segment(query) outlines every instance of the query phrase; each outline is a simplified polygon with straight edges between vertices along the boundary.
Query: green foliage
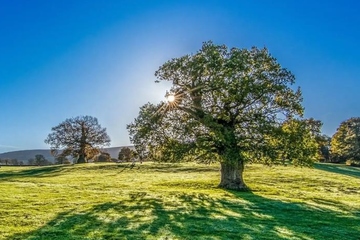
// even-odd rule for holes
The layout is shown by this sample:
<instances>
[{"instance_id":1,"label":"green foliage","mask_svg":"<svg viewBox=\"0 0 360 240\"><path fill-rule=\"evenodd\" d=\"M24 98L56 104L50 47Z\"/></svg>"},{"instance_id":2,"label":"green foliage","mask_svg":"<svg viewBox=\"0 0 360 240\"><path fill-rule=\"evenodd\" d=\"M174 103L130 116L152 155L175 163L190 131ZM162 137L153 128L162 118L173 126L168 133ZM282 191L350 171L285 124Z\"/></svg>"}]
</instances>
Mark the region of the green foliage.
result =
<instances>
[{"instance_id":1,"label":"green foliage","mask_svg":"<svg viewBox=\"0 0 360 240\"><path fill-rule=\"evenodd\" d=\"M282 129L284 134L282 138L280 138L281 152L281 156L282 160L289 160L292 164L302 166L312 166L315 161L319 158L319 152L320 148L316 139L320 136L322 123L319 121L311 118L302 120L294 119L287 121L283 124Z\"/></svg>"},{"instance_id":2,"label":"green foliage","mask_svg":"<svg viewBox=\"0 0 360 240\"><path fill-rule=\"evenodd\" d=\"M97 119L93 117L89 116L82 116L78 117L67 119L61 123L57 126L52 128L52 131L45 140L45 144L46 143L51 145L51 150L53 155L66 157L70 155L77 159L77 163L82 163L87 161L87 159L91 159L102 151L99 150L103 147L110 144L110 139L106 132L106 128L102 128Z\"/></svg>"},{"instance_id":3,"label":"green foliage","mask_svg":"<svg viewBox=\"0 0 360 240\"><path fill-rule=\"evenodd\" d=\"M219 164L212 165L144 163L131 169L131 164L121 164L104 163L102 164L76 165L72 166L62 165L43 167L11 167L1 166L0 171L0 194L1 204L0 239L49 239L53 240L112 239L234 239L342 239L353 240L358 239L360 215L360 169L339 165L317 164L316 168L305 171L301 168L285 167L270 167L254 164L249 165L246 175L252 192L240 193L216 188L216 182L219 177Z\"/></svg>"},{"instance_id":4,"label":"green foliage","mask_svg":"<svg viewBox=\"0 0 360 240\"><path fill-rule=\"evenodd\" d=\"M274 164L280 164L284 165L291 163L296 166L312 166L315 161L319 158L319 146L316 139L320 134L321 122L311 118L309 119L289 119L282 124L276 133L265 138L267 142L264 146L263 151L252 157L262 158L262 162L269 165Z\"/></svg>"},{"instance_id":5,"label":"green foliage","mask_svg":"<svg viewBox=\"0 0 360 240\"><path fill-rule=\"evenodd\" d=\"M347 160L351 160L360 161L360 118L351 118L341 123L336 132L333 136L331 140L331 149L332 159L336 161L344 162Z\"/></svg>"}]
</instances>

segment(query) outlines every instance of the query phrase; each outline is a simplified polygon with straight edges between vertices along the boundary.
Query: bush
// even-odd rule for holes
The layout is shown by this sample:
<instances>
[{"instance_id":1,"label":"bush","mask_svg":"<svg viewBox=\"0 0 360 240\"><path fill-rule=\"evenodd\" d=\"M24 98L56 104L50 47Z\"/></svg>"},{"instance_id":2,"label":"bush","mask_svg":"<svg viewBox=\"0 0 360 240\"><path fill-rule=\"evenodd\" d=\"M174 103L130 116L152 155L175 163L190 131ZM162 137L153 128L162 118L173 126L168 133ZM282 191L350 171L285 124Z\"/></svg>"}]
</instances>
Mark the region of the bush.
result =
<instances>
[{"instance_id":1,"label":"bush","mask_svg":"<svg viewBox=\"0 0 360 240\"><path fill-rule=\"evenodd\" d=\"M64 160L63 164L71 164L70 160L66 159L67 160Z\"/></svg>"},{"instance_id":2,"label":"bush","mask_svg":"<svg viewBox=\"0 0 360 240\"><path fill-rule=\"evenodd\" d=\"M356 161L356 160L351 159L349 160L348 160L344 163L348 166L351 166L360 167L360 161Z\"/></svg>"},{"instance_id":3,"label":"bush","mask_svg":"<svg viewBox=\"0 0 360 240\"><path fill-rule=\"evenodd\" d=\"M94 160L96 162L111 162L111 157L109 153L106 153L104 152L100 154L95 157Z\"/></svg>"}]
</instances>

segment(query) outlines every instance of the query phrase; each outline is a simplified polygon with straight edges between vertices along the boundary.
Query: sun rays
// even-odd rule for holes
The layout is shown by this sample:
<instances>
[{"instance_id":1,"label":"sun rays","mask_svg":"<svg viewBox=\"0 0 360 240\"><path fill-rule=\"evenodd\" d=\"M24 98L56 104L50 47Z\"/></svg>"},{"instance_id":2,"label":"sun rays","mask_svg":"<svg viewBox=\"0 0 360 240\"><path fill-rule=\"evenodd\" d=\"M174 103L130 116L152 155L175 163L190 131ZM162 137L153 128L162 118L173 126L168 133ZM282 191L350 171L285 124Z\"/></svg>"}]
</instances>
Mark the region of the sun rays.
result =
<instances>
[{"instance_id":1,"label":"sun rays","mask_svg":"<svg viewBox=\"0 0 360 240\"><path fill-rule=\"evenodd\" d=\"M167 100L162 102L158 109L154 114L154 116L161 116L168 112L177 108L178 108L183 96L183 94L167 93L165 96L166 99Z\"/></svg>"},{"instance_id":2,"label":"sun rays","mask_svg":"<svg viewBox=\"0 0 360 240\"><path fill-rule=\"evenodd\" d=\"M193 88L192 89L186 88L186 90L174 92L166 92L165 97L165 101L163 101L158 105L158 109L153 114L154 118L156 116L163 116L168 112L178 109L180 110L196 108L194 109L200 109L198 105L197 107L196 104L191 104L190 102L190 108L184 106L184 101L185 101L187 97L192 98L189 94L191 95L192 93L197 92L203 88L205 86L201 85ZM201 95L195 98L201 98L202 93ZM195 99L193 99L189 101L193 101Z\"/></svg>"},{"instance_id":3,"label":"sun rays","mask_svg":"<svg viewBox=\"0 0 360 240\"><path fill-rule=\"evenodd\" d=\"M171 103L175 101L175 96L171 94L171 95L168 96L167 99L168 102Z\"/></svg>"}]
</instances>

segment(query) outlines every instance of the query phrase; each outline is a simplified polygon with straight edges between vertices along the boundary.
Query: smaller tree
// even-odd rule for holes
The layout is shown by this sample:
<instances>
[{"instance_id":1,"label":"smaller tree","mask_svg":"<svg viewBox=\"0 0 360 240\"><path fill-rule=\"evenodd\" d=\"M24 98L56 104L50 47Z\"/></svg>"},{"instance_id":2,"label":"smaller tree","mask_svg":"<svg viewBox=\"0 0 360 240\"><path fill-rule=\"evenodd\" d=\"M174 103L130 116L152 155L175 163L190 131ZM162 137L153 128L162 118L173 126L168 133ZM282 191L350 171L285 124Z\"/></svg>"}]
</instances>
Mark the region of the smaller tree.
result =
<instances>
[{"instance_id":1,"label":"smaller tree","mask_svg":"<svg viewBox=\"0 0 360 240\"><path fill-rule=\"evenodd\" d=\"M281 127L281 136L277 139L280 159L282 163L288 161L295 165L306 166L311 166L318 157L318 151L319 147L315 138L320 135L321 122L311 118L309 119L292 119L285 121Z\"/></svg>"},{"instance_id":2,"label":"smaller tree","mask_svg":"<svg viewBox=\"0 0 360 240\"><path fill-rule=\"evenodd\" d=\"M103 152L101 154L97 155L94 159L95 162L111 162L111 157L109 153Z\"/></svg>"},{"instance_id":3,"label":"smaller tree","mask_svg":"<svg viewBox=\"0 0 360 240\"><path fill-rule=\"evenodd\" d=\"M97 119L93 117L89 116L82 116L74 118L67 119L61 123L57 126L52 128L52 133L49 134L44 143L51 144L51 151L53 155L69 156L70 155L77 159L77 163L83 163L87 162L87 159L91 159L95 156L101 152L101 147L106 146L110 144L110 139L106 132L106 128L102 128ZM58 153L62 150L60 154Z\"/></svg>"},{"instance_id":4,"label":"smaller tree","mask_svg":"<svg viewBox=\"0 0 360 240\"><path fill-rule=\"evenodd\" d=\"M35 156L35 165L42 166L51 165L52 163L46 159L43 155L39 154L38 154L36 155Z\"/></svg>"},{"instance_id":5,"label":"smaller tree","mask_svg":"<svg viewBox=\"0 0 360 240\"><path fill-rule=\"evenodd\" d=\"M5 164L5 165L9 165L10 159L5 159L3 160Z\"/></svg>"},{"instance_id":6,"label":"smaller tree","mask_svg":"<svg viewBox=\"0 0 360 240\"><path fill-rule=\"evenodd\" d=\"M129 162L134 156L134 151L127 147L123 147L123 149L122 147L119 153L118 158L118 159L122 161L126 161Z\"/></svg>"}]
</instances>

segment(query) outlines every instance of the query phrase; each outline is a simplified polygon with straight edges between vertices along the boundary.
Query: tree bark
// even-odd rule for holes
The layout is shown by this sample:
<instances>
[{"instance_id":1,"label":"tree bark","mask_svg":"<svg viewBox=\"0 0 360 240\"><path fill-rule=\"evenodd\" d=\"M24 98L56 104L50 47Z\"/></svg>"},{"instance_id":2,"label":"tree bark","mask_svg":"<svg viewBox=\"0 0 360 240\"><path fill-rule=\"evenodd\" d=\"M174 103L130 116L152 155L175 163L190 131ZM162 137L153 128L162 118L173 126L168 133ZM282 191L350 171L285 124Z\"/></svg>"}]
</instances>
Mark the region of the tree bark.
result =
<instances>
[{"instance_id":1,"label":"tree bark","mask_svg":"<svg viewBox=\"0 0 360 240\"><path fill-rule=\"evenodd\" d=\"M242 161L238 161L234 163L230 163L222 162L221 165L221 179L220 183L218 187L231 190L245 191L249 189L248 188L244 182L243 177L244 166L244 162Z\"/></svg>"}]
</instances>

